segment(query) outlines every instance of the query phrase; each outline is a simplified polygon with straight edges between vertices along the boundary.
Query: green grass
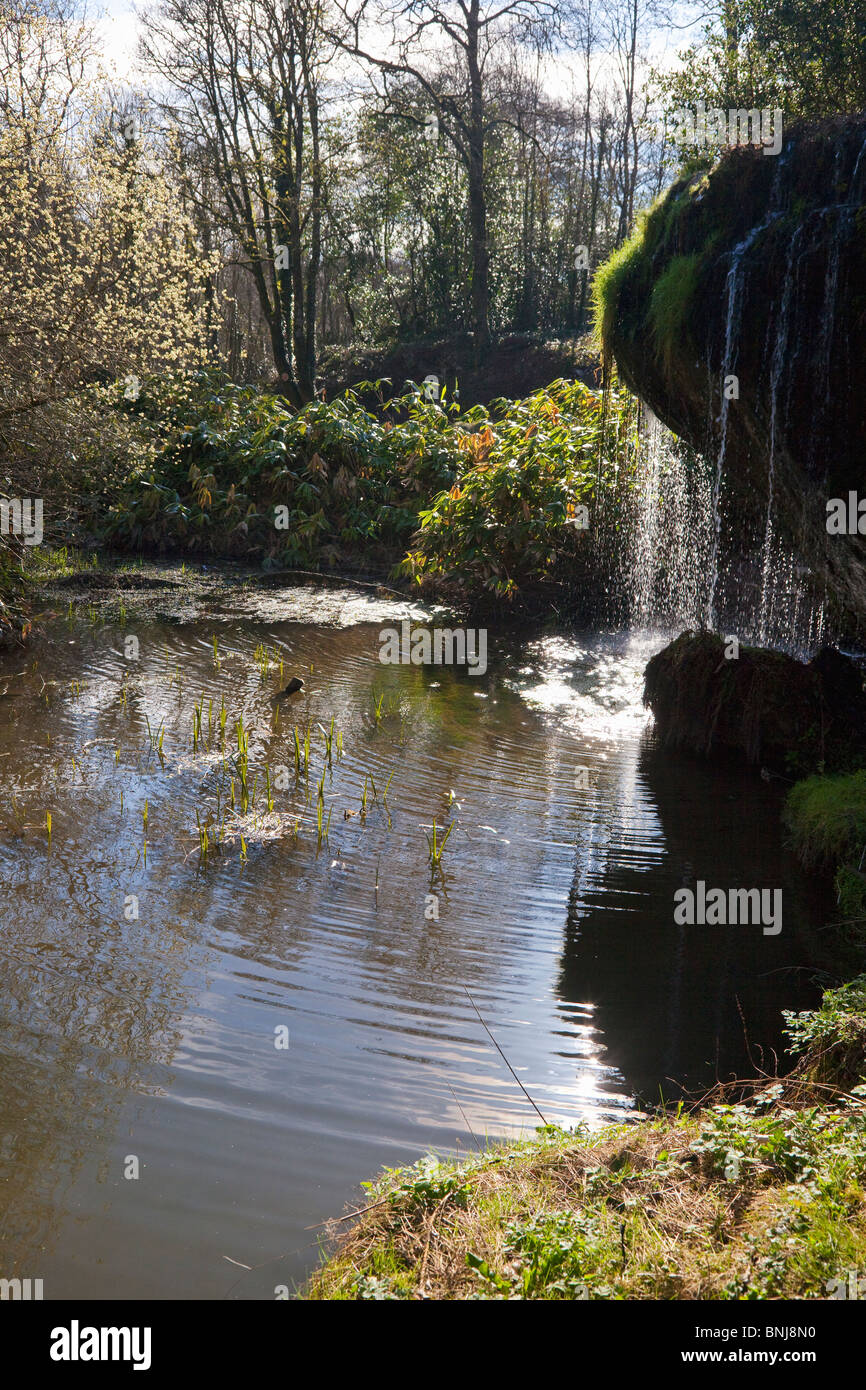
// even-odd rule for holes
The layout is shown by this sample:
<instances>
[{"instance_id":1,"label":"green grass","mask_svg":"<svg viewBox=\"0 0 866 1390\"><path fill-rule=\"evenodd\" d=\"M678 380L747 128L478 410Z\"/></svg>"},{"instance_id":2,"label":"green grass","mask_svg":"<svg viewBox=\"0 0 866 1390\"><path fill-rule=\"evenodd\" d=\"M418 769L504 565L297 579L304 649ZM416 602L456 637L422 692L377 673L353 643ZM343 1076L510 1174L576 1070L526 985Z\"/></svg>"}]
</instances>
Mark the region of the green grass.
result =
<instances>
[{"instance_id":1,"label":"green grass","mask_svg":"<svg viewBox=\"0 0 866 1390\"><path fill-rule=\"evenodd\" d=\"M591 1133L544 1126L531 1139L490 1147L463 1162L429 1155L410 1167L387 1170L368 1190L365 1206L300 1296L312 1300L495 1300L696 1299L746 1300L827 1298L831 1286L866 1264L866 976L827 994L819 1011L786 1016L789 1036L802 1057L787 1079L759 1078L738 1103L719 1103Z\"/></svg>"},{"instance_id":2,"label":"green grass","mask_svg":"<svg viewBox=\"0 0 866 1390\"><path fill-rule=\"evenodd\" d=\"M683 171L674 183L636 221L632 234L597 270L593 284L594 335L607 366L614 360L614 339L641 341L648 338L668 375L690 325L693 329L700 318L699 300L701 276L728 244L734 244L736 219L743 206L743 190L731 189L727 204L708 196L736 176L737 165L715 170L711 181L707 172L712 162L703 156Z\"/></svg>"},{"instance_id":3,"label":"green grass","mask_svg":"<svg viewBox=\"0 0 866 1390\"><path fill-rule=\"evenodd\" d=\"M610 361L613 330L617 318L621 293L624 282L643 257L647 215L639 215L632 233L596 271L592 286L593 334L597 345L606 361Z\"/></svg>"},{"instance_id":4,"label":"green grass","mask_svg":"<svg viewBox=\"0 0 866 1390\"><path fill-rule=\"evenodd\" d=\"M700 1115L607 1129L593 1136L546 1129L531 1141L495 1147L464 1163L428 1158L413 1167L391 1171L370 1188L370 1208L315 1277L304 1296L314 1299L616 1299L724 1299L823 1298L828 1282L866 1264L866 1107L862 1102L837 1113L814 1106L802 1111L769 1103L714 1106Z\"/></svg>"},{"instance_id":5,"label":"green grass","mask_svg":"<svg viewBox=\"0 0 866 1390\"><path fill-rule=\"evenodd\" d=\"M866 769L851 774L834 776L813 776L795 784L788 796L785 809L785 820L789 830L793 847L805 866L811 868L832 868L851 858L857 865L866 845Z\"/></svg>"}]
</instances>

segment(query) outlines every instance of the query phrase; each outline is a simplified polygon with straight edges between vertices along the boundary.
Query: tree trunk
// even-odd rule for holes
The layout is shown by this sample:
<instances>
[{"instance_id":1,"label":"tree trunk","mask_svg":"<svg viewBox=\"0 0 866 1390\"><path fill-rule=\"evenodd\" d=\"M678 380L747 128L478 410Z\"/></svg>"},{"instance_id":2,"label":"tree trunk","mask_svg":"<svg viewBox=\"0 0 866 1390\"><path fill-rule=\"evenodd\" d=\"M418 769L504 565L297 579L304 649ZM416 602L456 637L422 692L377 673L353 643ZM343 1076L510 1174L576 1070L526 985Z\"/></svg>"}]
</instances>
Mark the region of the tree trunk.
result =
<instances>
[{"instance_id":1,"label":"tree trunk","mask_svg":"<svg viewBox=\"0 0 866 1390\"><path fill-rule=\"evenodd\" d=\"M473 326L476 355L488 345L490 339L489 320L489 250L487 228L487 213L484 183L484 118L482 80L479 62L479 0L472 0L468 20L468 46L467 53L470 84L470 110L468 152L468 186L473 268L472 281L472 306Z\"/></svg>"}]
</instances>

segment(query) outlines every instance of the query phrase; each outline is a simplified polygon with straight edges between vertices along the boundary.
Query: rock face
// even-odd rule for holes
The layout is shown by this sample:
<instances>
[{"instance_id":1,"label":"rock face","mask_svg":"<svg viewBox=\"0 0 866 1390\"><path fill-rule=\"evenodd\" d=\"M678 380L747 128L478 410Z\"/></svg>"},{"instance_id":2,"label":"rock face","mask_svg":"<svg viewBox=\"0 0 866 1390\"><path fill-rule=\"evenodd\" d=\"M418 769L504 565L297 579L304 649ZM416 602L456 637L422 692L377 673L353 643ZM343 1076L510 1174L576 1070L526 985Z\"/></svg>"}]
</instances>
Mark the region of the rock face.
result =
<instances>
[{"instance_id":1,"label":"rock face","mask_svg":"<svg viewBox=\"0 0 866 1390\"><path fill-rule=\"evenodd\" d=\"M741 646L736 657L727 656L724 639L706 632L686 632L650 660L646 668L644 702L652 709L661 744L705 757L722 756L764 767L791 778L818 770L841 771L859 765L866 736L866 698L858 666L836 650L824 647L809 663L800 662L782 652Z\"/></svg>"},{"instance_id":2,"label":"rock face","mask_svg":"<svg viewBox=\"0 0 866 1390\"><path fill-rule=\"evenodd\" d=\"M729 151L715 166L681 177L650 213L600 288L605 349L615 358L621 377L673 431L720 464L721 550L730 557L760 553L770 530L798 552L842 608L848 630L866 633L866 504L861 535L827 533L827 502L854 492L866 503L866 115L791 129L777 157L750 146Z\"/></svg>"}]
</instances>

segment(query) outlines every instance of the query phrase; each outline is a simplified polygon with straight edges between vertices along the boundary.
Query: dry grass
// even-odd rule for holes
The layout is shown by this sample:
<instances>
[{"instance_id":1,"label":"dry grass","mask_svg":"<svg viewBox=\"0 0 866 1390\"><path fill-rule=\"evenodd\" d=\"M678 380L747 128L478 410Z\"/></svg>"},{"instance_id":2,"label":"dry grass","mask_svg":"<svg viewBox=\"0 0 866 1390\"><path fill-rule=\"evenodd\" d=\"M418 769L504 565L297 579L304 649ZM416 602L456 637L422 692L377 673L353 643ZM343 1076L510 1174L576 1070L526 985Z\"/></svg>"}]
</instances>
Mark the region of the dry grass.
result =
<instances>
[{"instance_id":1,"label":"dry grass","mask_svg":"<svg viewBox=\"0 0 866 1390\"><path fill-rule=\"evenodd\" d=\"M388 1172L372 1191L374 1200L336 1247L303 1296L314 1299L423 1299L532 1298L683 1299L825 1297L827 1280L866 1266L866 1106L857 1098L837 1097L834 1107L791 1110L781 1086L765 1089L748 1105L729 1106L623 1126L590 1137L543 1129L533 1141L496 1148L464 1164L427 1160L413 1168Z\"/></svg>"}]
</instances>

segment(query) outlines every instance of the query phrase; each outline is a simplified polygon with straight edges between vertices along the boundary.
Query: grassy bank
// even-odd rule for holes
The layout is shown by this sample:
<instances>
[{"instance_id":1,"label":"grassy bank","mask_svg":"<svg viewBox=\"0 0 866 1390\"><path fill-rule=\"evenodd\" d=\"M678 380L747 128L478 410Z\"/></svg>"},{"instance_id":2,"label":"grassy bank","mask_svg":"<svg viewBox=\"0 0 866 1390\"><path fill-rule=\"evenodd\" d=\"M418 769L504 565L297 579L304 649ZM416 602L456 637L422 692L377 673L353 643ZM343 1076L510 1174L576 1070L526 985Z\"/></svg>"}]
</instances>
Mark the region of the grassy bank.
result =
<instances>
[{"instance_id":1,"label":"grassy bank","mask_svg":"<svg viewBox=\"0 0 866 1390\"><path fill-rule=\"evenodd\" d=\"M849 1271L866 1269L866 976L826 994L819 1011L787 1016L789 1036L800 1060L786 1079L761 1078L734 1104L711 1098L701 1108L588 1133L543 1128L530 1140L489 1149L464 1163L430 1157L409 1168L388 1171L369 1188L369 1203L301 1296L311 1299L722 1299L825 1298L845 1283Z\"/></svg>"},{"instance_id":2,"label":"grassy bank","mask_svg":"<svg viewBox=\"0 0 866 1390\"><path fill-rule=\"evenodd\" d=\"M866 794L866 769L851 774L835 776L814 775L796 784L789 793L785 809L785 820L794 850L807 869L834 871L836 892L840 915L858 941L866 939Z\"/></svg>"}]
</instances>

